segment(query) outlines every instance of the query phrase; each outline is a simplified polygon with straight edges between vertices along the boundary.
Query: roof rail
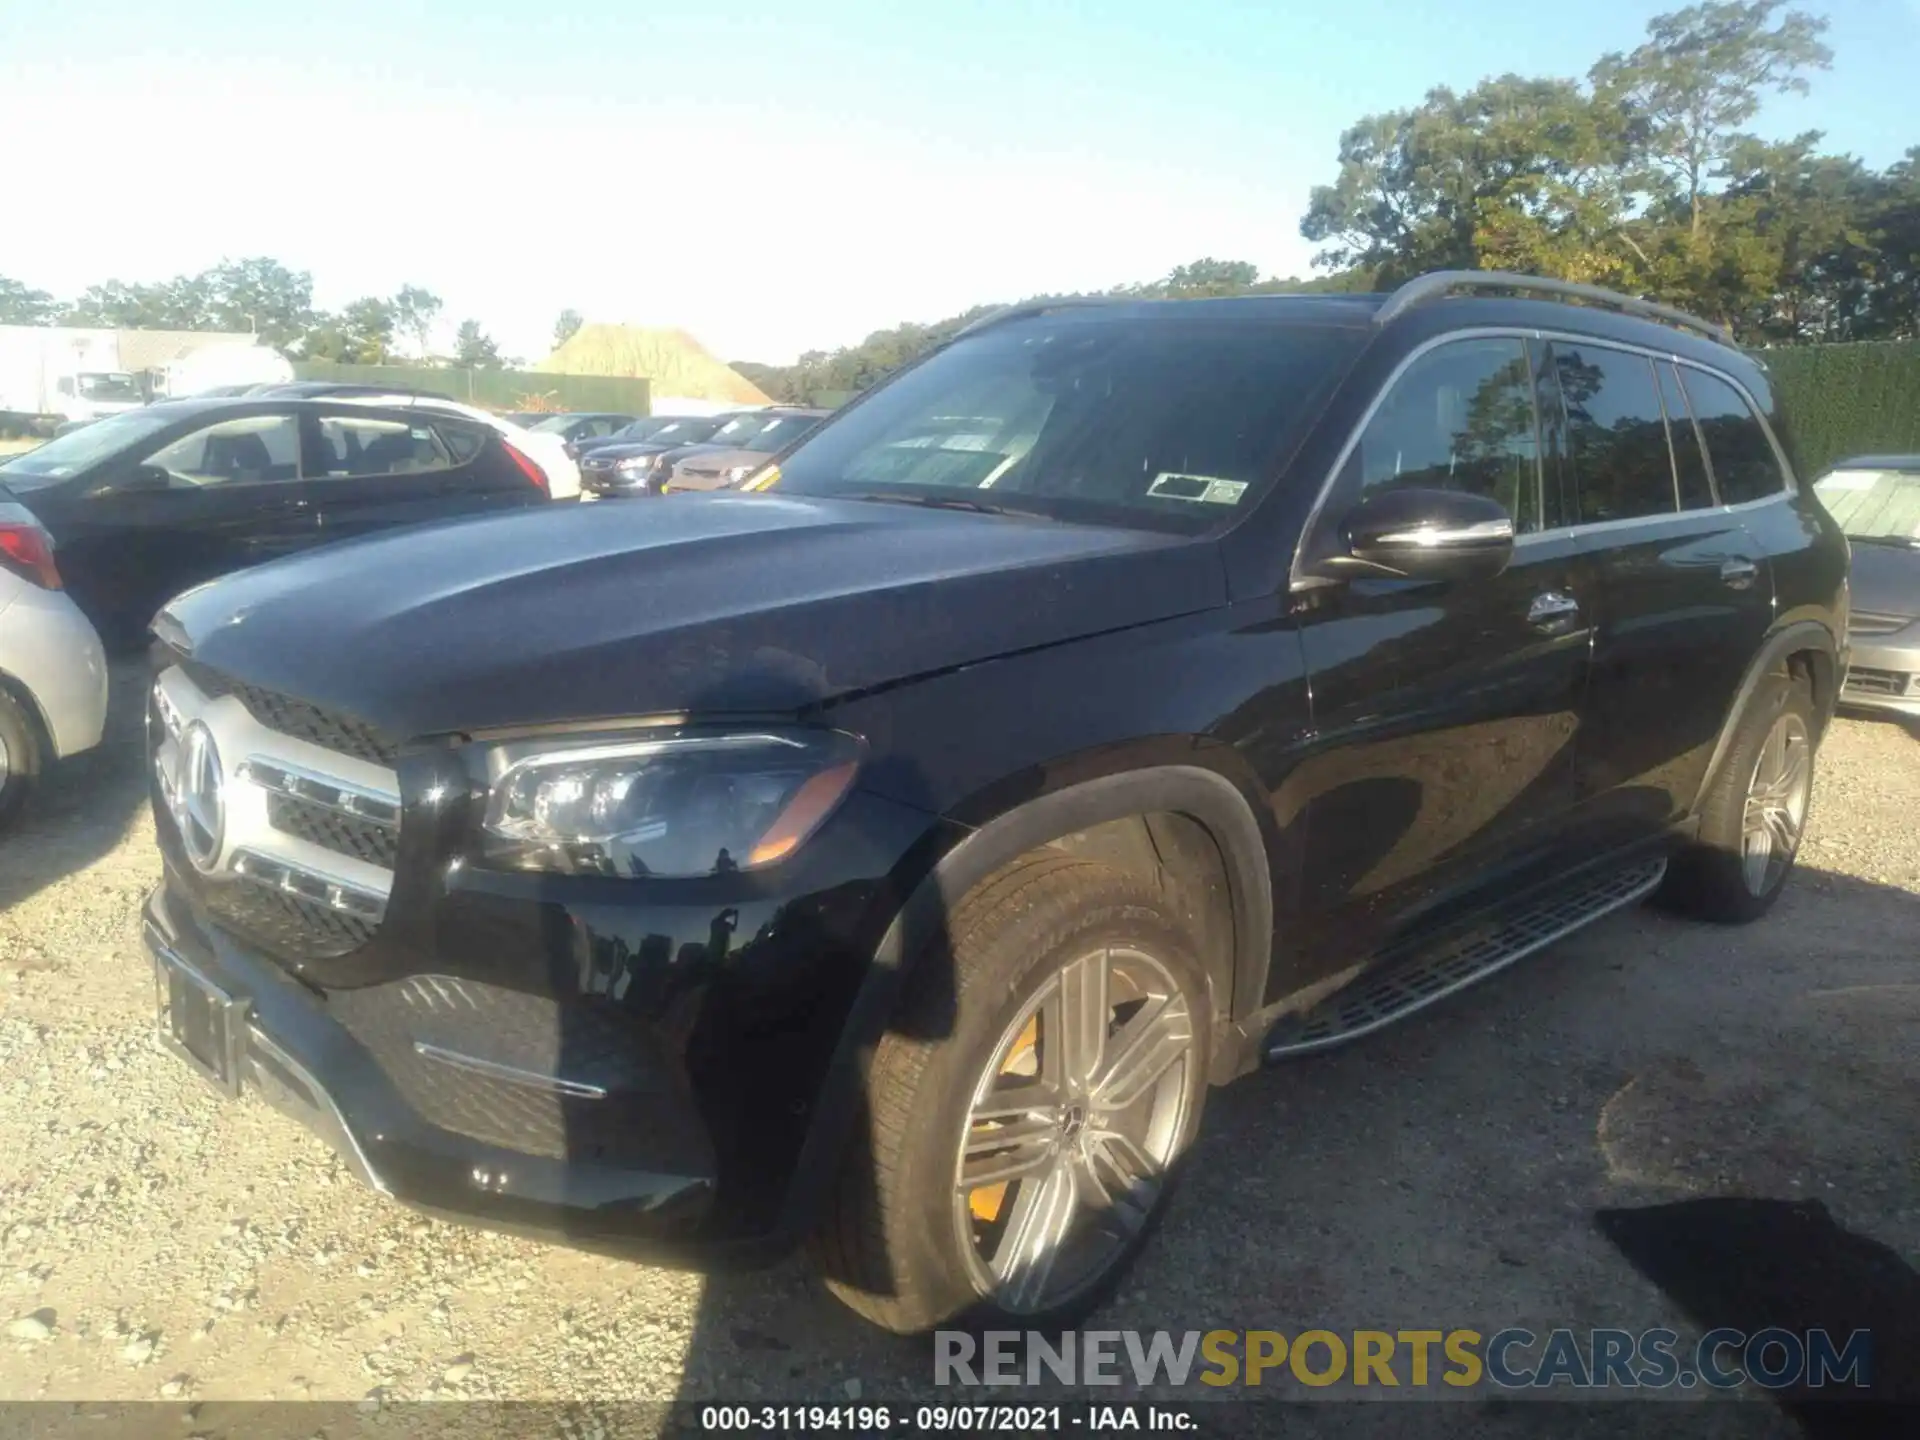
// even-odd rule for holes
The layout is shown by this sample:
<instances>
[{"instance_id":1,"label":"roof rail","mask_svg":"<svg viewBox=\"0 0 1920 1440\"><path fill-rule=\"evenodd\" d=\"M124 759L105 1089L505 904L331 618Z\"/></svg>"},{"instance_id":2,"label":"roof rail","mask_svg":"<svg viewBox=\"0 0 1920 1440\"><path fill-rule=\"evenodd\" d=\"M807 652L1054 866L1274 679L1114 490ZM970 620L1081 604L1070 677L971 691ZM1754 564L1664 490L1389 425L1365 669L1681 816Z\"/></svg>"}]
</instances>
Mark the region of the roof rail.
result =
<instances>
[{"instance_id":1,"label":"roof rail","mask_svg":"<svg viewBox=\"0 0 1920 1440\"><path fill-rule=\"evenodd\" d=\"M1417 277L1396 288L1374 314L1375 324L1384 325L1411 308L1454 291L1466 289L1513 290L1582 301L1691 330L1729 346L1736 344L1730 329L1672 307L1595 286L1549 278L1495 271L1439 271Z\"/></svg>"},{"instance_id":2,"label":"roof rail","mask_svg":"<svg viewBox=\"0 0 1920 1440\"><path fill-rule=\"evenodd\" d=\"M1119 297L1097 296L1082 296L1020 302L999 307L963 327L954 334L954 339L1009 321L1064 308L1090 307L1115 303Z\"/></svg>"}]
</instances>

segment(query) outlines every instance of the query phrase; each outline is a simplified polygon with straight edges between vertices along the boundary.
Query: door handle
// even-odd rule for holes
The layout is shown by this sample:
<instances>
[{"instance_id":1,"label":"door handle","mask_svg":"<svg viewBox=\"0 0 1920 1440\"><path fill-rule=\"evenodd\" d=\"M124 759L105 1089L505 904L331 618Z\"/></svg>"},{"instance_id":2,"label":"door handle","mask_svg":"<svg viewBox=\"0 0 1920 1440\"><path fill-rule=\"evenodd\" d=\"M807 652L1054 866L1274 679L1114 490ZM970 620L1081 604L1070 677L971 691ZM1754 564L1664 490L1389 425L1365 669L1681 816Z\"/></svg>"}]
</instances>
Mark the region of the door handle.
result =
<instances>
[{"instance_id":1,"label":"door handle","mask_svg":"<svg viewBox=\"0 0 1920 1440\"><path fill-rule=\"evenodd\" d=\"M1732 558L1725 561L1720 568L1720 578L1731 589L1742 590L1750 589L1758 575L1757 565L1751 560L1740 558Z\"/></svg>"},{"instance_id":2,"label":"door handle","mask_svg":"<svg viewBox=\"0 0 1920 1440\"><path fill-rule=\"evenodd\" d=\"M1577 599L1561 591L1546 591L1534 597L1528 608L1527 621L1534 628L1550 633L1561 631L1580 615L1580 607Z\"/></svg>"}]
</instances>

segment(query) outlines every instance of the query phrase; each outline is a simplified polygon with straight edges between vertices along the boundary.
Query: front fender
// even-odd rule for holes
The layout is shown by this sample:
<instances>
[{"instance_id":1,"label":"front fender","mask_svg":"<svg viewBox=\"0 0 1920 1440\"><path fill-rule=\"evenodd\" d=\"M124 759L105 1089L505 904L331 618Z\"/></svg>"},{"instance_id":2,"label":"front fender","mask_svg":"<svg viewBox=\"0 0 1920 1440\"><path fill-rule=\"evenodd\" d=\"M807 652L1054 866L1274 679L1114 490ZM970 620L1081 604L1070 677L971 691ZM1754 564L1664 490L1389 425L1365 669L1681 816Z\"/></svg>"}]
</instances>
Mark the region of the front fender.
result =
<instances>
[{"instance_id":1,"label":"front fender","mask_svg":"<svg viewBox=\"0 0 1920 1440\"><path fill-rule=\"evenodd\" d=\"M1199 764L1169 764L1094 777L1035 797L963 831L907 894L877 948L873 962L849 1012L799 1156L784 1213L782 1230L793 1237L806 1233L836 1175L855 1121L860 1117L872 1054L886 1031L914 963L942 931L954 907L984 879L1022 855L1059 838L1108 822L1138 815L1170 812L1187 815L1204 827L1218 846L1227 875L1234 941L1229 955L1205 956L1218 1004L1216 1024L1222 1027L1259 1005L1271 956L1273 905L1264 838L1251 804L1230 779Z\"/></svg>"}]
</instances>

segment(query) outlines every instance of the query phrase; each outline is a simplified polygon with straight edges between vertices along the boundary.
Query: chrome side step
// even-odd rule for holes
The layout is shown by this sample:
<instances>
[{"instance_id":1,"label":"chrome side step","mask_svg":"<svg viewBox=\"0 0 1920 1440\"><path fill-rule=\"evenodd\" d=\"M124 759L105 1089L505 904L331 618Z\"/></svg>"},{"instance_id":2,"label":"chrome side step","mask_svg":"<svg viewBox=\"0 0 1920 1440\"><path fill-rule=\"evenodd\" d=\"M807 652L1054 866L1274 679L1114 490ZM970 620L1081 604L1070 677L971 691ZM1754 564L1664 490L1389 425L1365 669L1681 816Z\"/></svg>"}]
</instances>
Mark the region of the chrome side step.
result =
<instances>
[{"instance_id":1,"label":"chrome side step","mask_svg":"<svg viewBox=\"0 0 1920 1440\"><path fill-rule=\"evenodd\" d=\"M1659 885L1667 866L1662 858L1607 872L1575 888L1555 891L1430 949L1408 943L1382 955L1372 970L1313 1009L1281 1019L1267 1037L1263 1049L1269 1062L1317 1053L1377 1031L1483 979L1613 911L1640 900Z\"/></svg>"}]
</instances>

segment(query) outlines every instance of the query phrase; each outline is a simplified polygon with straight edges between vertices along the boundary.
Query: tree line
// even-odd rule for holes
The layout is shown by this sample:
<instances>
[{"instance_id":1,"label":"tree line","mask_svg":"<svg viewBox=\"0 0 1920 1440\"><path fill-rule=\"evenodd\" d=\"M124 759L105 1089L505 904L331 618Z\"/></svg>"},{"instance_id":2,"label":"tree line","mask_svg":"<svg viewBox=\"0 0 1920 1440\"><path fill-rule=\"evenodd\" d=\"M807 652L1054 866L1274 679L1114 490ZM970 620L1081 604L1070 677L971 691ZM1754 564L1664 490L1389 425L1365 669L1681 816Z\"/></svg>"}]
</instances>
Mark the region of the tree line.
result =
<instances>
[{"instance_id":1,"label":"tree line","mask_svg":"<svg viewBox=\"0 0 1920 1440\"><path fill-rule=\"evenodd\" d=\"M501 368L508 363L478 320L464 319L456 329L452 353L436 355L431 340L444 310L442 299L423 287L406 283L394 295L361 297L332 312L314 306L312 277L265 256L224 261L200 273L149 284L107 280L64 302L14 279L0 276L0 324L217 331L257 334L261 342L298 359L377 364L411 360L473 368Z\"/></svg>"},{"instance_id":2,"label":"tree line","mask_svg":"<svg viewBox=\"0 0 1920 1440\"><path fill-rule=\"evenodd\" d=\"M1313 189L1300 232L1319 247L1312 279L1263 277L1251 262L1202 258L1157 279L1101 293L1149 298L1385 288L1434 268L1502 269L1589 282L1666 301L1726 323L1749 345L1914 338L1920 306L1920 146L1883 171L1824 149L1819 131L1767 142L1747 129L1769 96L1807 91L1811 77L1830 66L1825 20L1772 0L1710 0L1652 19L1638 47L1599 56L1583 78L1498 76L1463 92L1436 87L1418 105L1362 118L1341 135L1333 181ZM412 285L326 313L313 307L311 276L258 257L152 285L105 281L67 303L0 276L0 322L253 331L293 357L379 363L409 351L423 359L443 305L433 293ZM862 390L994 308L983 305L939 321L898 325L836 351L811 350L787 367L739 362L734 366L778 401L819 402ZM484 369L506 363L476 320L460 324L451 362ZM578 329L582 317L568 309L555 322L556 348Z\"/></svg>"},{"instance_id":3,"label":"tree line","mask_svg":"<svg viewBox=\"0 0 1920 1440\"><path fill-rule=\"evenodd\" d=\"M1319 247L1316 280L1263 279L1251 263L1205 260L1177 268L1158 282L1105 292L1146 298L1331 289L1386 290L1414 275L1440 269L1497 269L1581 281L1664 301L1728 324L1745 344L1793 344L1915 338L1920 323L1920 146L1879 172L1851 156L1826 152L1819 131L1770 143L1746 129L1770 95L1807 92L1812 76L1830 67L1825 20L1772 0L1712 0L1653 18L1640 46L1599 56L1582 79L1503 75L1462 92L1436 87L1417 106L1364 117L1341 134L1334 180L1313 190L1300 232ZM898 325L840 350L807 352L792 366L736 365L776 399L807 403L862 389L993 308L984 306L936 323Z\"/></svg>"}]
</instances>

